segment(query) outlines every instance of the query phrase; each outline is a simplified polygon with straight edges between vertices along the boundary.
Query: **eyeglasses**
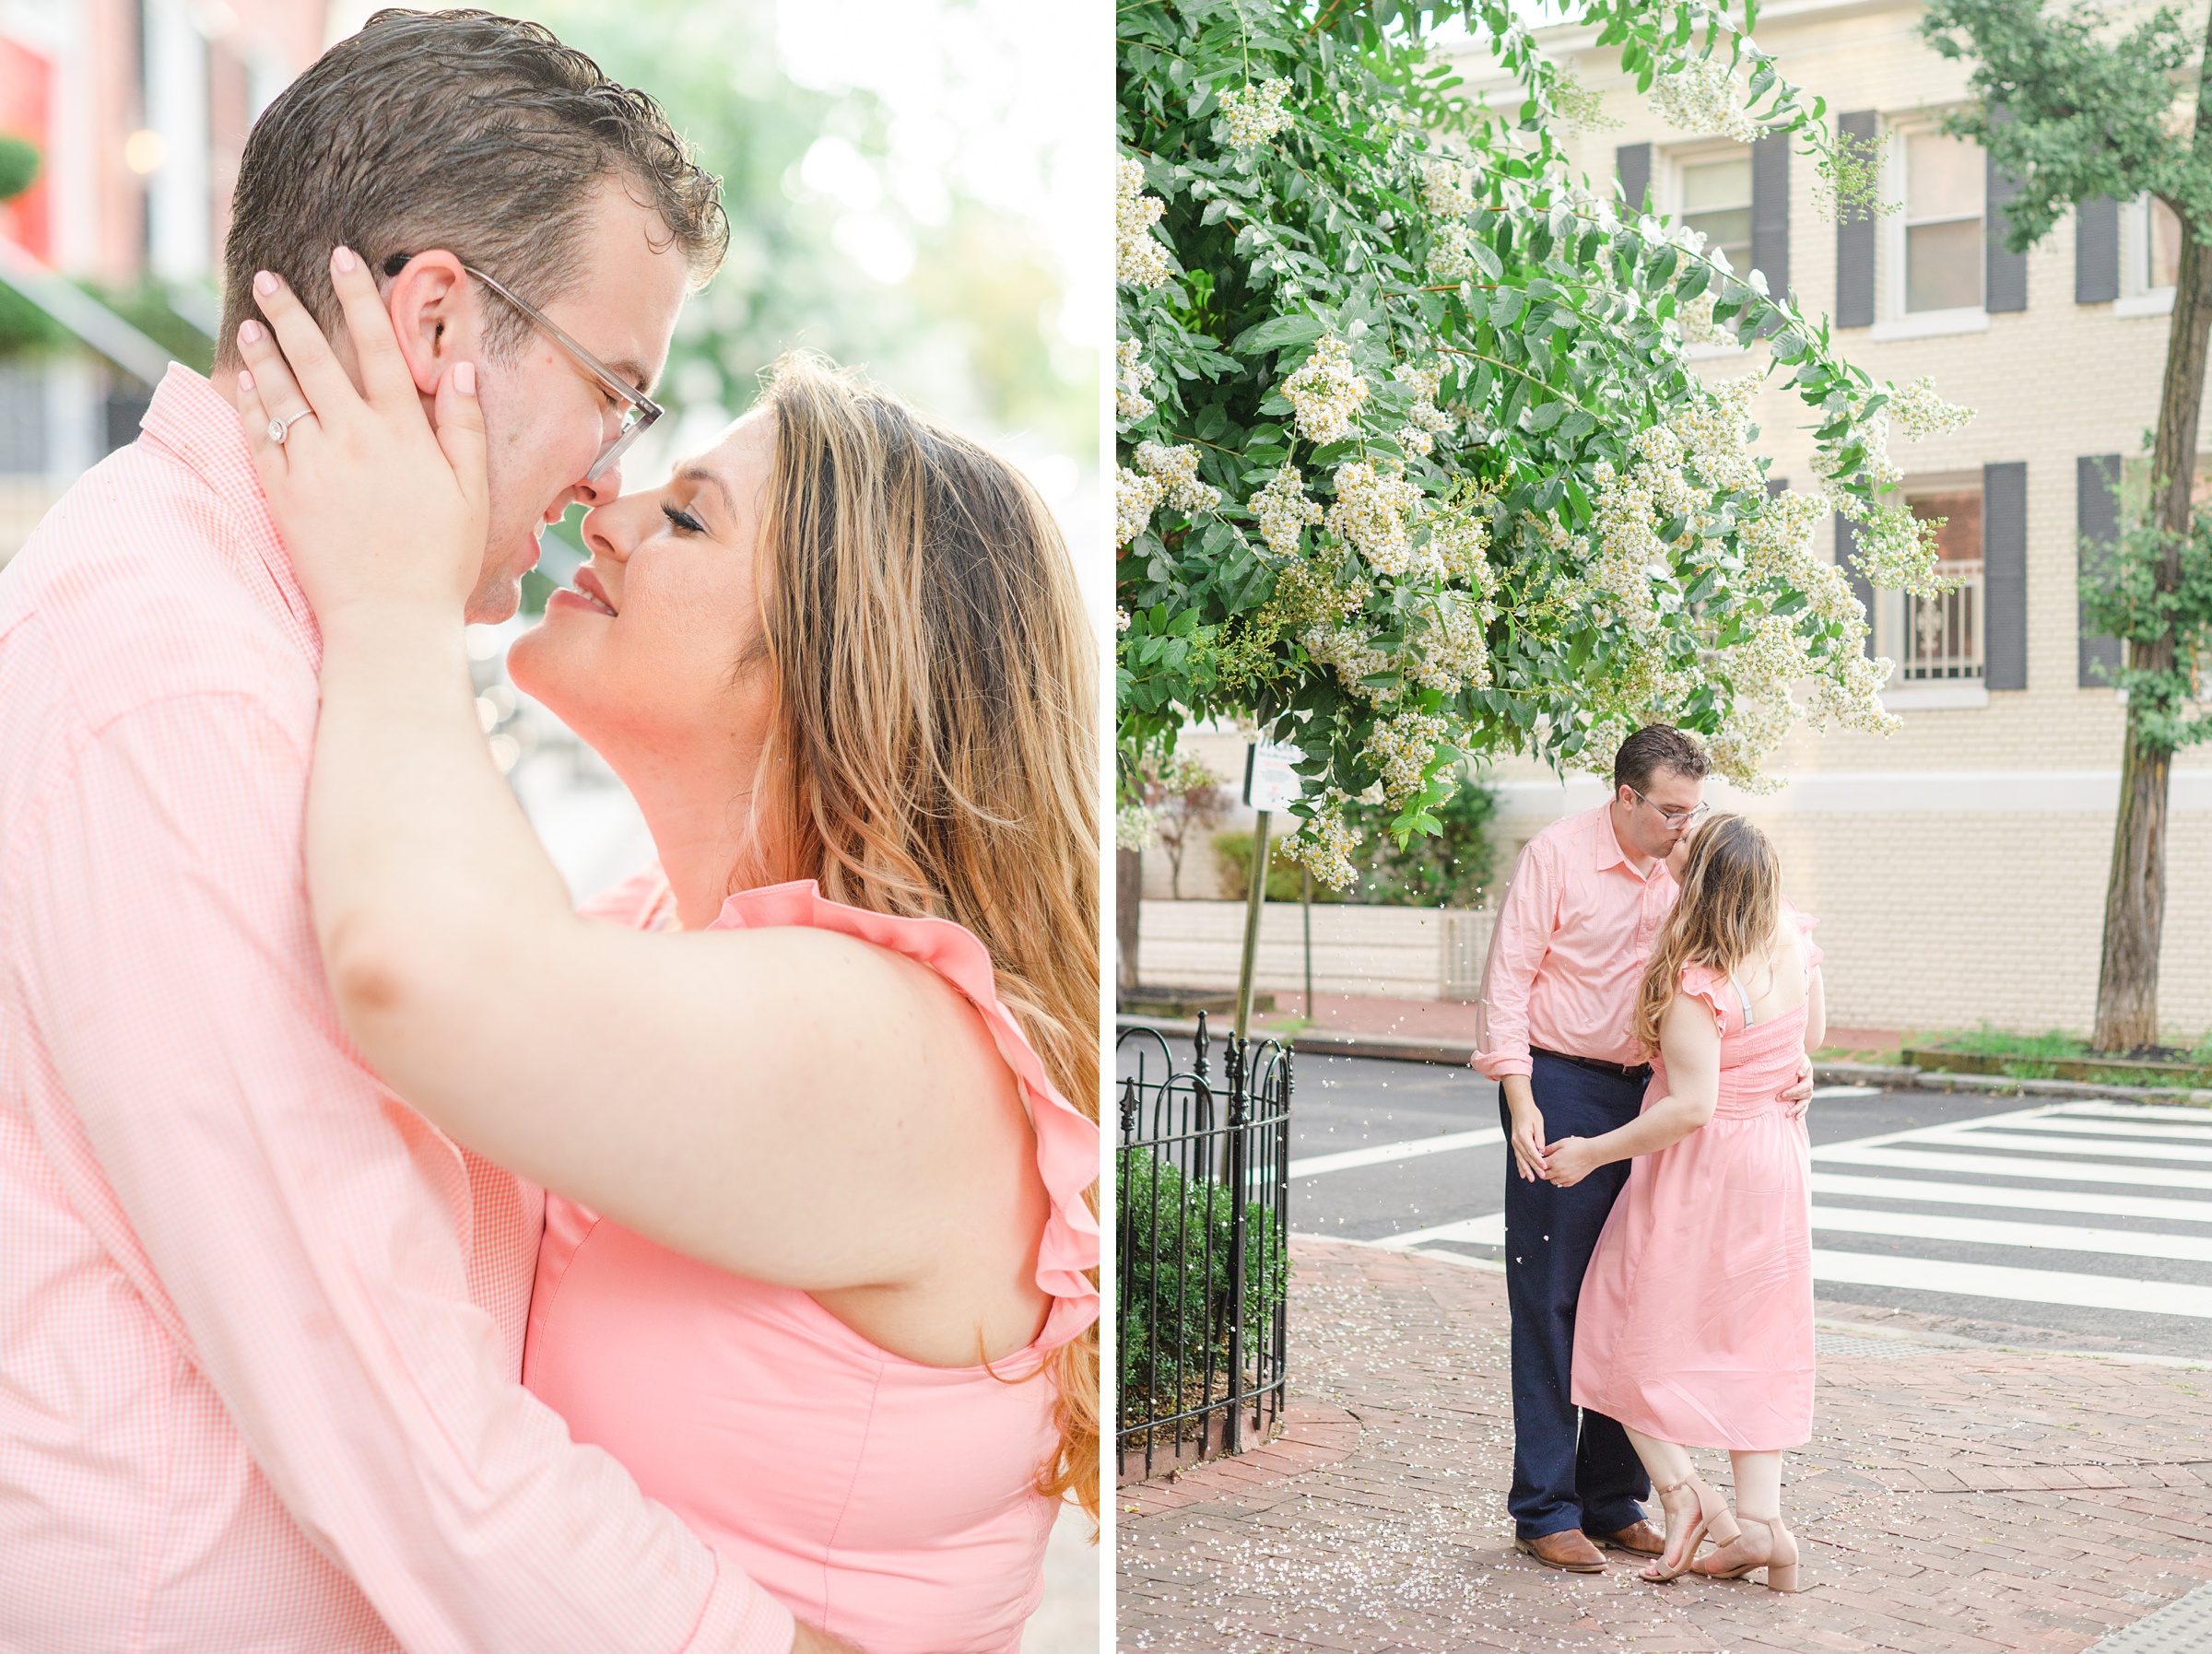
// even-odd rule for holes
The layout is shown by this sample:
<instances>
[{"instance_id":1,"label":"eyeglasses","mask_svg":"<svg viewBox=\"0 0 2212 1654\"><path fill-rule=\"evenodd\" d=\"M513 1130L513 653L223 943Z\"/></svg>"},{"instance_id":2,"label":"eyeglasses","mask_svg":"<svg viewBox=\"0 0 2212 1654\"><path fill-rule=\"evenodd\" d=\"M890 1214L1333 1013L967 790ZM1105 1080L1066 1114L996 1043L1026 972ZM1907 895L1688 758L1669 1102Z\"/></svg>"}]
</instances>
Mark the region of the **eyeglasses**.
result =
<instances>
[{"instance_id":1,"label":"eyeglasses","mask_svg":"<svg viewBox=\"0 0 2212 1654\"><path fill-rule=\"evenodd\" d=\"M596 482L663 414L663 408L641 392L627 384L535 308L524 301L490 276L464 264L464 272L496 294L555 342L623 408L622 424L616 434L606 440L585 475L586 482ZM397 252L383 263L385 276L397 276L414 255Z\"/></svg>"},{"instance_id":2,"label":"eyeglasses","mask_svg":"<svg viewBox=\"0 0 2212 1654\"><path fill-rule=\"evenodd\" d=\"M1630 791L1645 805L1653 809L1670 828L1696 823L1710 813L1711 805L1703 802L1688 810L1669 812L1663 810L1639 791L1630 786Z\"/></svg>"}]
</instances>

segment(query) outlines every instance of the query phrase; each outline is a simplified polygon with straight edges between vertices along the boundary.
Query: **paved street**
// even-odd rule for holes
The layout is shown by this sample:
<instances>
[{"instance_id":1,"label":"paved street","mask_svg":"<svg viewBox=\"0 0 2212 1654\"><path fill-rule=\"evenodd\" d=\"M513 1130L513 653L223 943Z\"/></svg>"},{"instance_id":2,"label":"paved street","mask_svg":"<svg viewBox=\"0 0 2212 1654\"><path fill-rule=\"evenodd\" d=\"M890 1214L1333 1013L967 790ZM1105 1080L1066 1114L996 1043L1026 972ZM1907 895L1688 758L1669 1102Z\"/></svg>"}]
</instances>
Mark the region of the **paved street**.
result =
<instances>
[{"instance_id":1,"label":"paved street","mask_svg":"<svg viewBox=\"0 0 2212 1654\"><path fill-rule=\"evenodd\" d=\"M1817 1097L1808 1122L1814 1146L1815 1282L1824 1322L1870 1321L1919 1336L2019 1347L2125 1352L2212 1361L2212 1111L2112 1103L1829 1087ZM1291 1225L1295 1231L1493 1261L1504 1258L1502 1208L1507 1159L1493 1085L1469 1071L1418 1063L1300 1056L1293 1103Z\"/></svg>"}]
</instances>

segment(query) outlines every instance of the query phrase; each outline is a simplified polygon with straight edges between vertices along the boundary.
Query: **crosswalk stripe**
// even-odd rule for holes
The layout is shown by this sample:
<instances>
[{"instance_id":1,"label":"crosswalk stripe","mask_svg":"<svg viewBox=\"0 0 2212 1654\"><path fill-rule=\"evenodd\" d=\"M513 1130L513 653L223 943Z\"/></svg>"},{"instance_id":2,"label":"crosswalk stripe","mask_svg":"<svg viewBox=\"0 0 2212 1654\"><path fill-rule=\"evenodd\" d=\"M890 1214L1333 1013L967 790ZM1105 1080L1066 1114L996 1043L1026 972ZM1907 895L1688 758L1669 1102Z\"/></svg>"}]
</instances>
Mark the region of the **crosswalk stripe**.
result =
<instances>
[{"instance_id":1,"label":"crosswalk stripe","mask_svg":"<svg viewBox=\"0 0 2212 1654\"><path fill-rule=\"evenodd\" d=\"M2146 1123L2134 1121L2100 1120L2073 1116L2048 1116L2010 1121L2006 1130L2104 1136L2159 1139L2190 1143L2212 1140L2212 1125L2190 1125L2179 1123Z\"/></svg>"},{"instance_id":2,"label":"crosswalk stripe","mask_svg":"<svg viewBox=\"0 0 2212 1654\"><path fill-rule=\"evenodd\" d=\"M2086 1099L2058 1106L2053 1112L2068 1115L2135 1120L2171 1120L2178 1121L2202 1123L2212 1120L2212 1109L2184 1105L2158 1105L2114 1101L2107 1099Z\"/></svg>"},{"instance_id":3,"label":"crosswalk stripe","mask_svg":"<svg viewBox=\"0 0 2212 1654\"><path fill-rule=\"evenodd\" d=\"M1811 1193L1945 1204L1959 1204L2074 1213L2107 1216L2135 1216L2171 1222L2212 1224L2212 1202L2174 1200L1999 1185L1965 1185L1902 1178L1866 1178L1815 1170L1810 1177Z\"/></svg>"},{"instance_id":4,"label":"crosswalk stripe","mask_svg":"<svg viewBox=\"0 0 2212 1654\"><path fill-rule=\"evenodd\" d=\"M2132 1186L2212 1190L2212 1173L2145 1167L2039 1163L2010 1155L1961 1153L1932 1153L1903 1147L1832 1144L1812 1150L1813 1162L1822 1165L1850 1165L2091 1183L2119 1183Z\"/></svg>"},{"instance_id":5,"label":"crosswalk stripe","mask_svg":"<svg viewBox=\"0 0 2212 1654\"><path fill-rule=\"evenodd\" d=\"M1952 1261L1916 1256L1868 1254L1814 1249L1811 1272L1816 1280L1925 1292L2212 1320L2212 1287L2082 1273Z\"/></svg>"},{"instance_id":6,"label":"crosswalk stripe","mask_svg":"<svg viewBox=\"0 0 2212 1654\"><path fill-rule=\"evenodd\" d=\"M2212 1263L2212 1238L1968 1217L1945 1214L1912 1213L1814 1205L1810 1212L1813 1230L1956 1242L2031 1249L2051 1249Z\"/></svg>"},{"instance_id":7,"label":"crosswalk stripe","mask_svg":"<svg viewBox=\"0 0 2212 1654\"><path fill-rule=\"evenodd\" d=\"M1936 1144L1958 1144L1971 1147L2001 1149L2016 1153L2165 1160L2212 1163L2212 1145L2158 1144L2072 1137L2046 1138L1950 1127L1936 1129L1916 1141Z\"/></svg>"},{"instance_id":8,"label":"crosswalk stripe","mask_svg":"<svg viewBox=\"0 0 2212 1654\"><path fill-rule=\"evenodd\" d=\"M1490 1214L1391 1236L1377 1244L1386 1249L1395 1249L1419 1246L1439 1241L1454 1241L1501 1246L1505 1243L1505 1214L1501 1211Z\"/></svg>"},{"instance_id":9,"label":"crosswalk stripe","mask_svg":"<svg viewBox=\"0 0 2212 1654\"><path fill-rule=\"evenodd\" d=\"M1435 1137L1376 1145L1367 1148L1292 1160L1288 1167L1288 1176L1294 1179L1338 1171L1503 1143L1505 1134L1500 1128L1490 1127L1469 1132L1441 1134Z\"/></svg>"}]
</instances>

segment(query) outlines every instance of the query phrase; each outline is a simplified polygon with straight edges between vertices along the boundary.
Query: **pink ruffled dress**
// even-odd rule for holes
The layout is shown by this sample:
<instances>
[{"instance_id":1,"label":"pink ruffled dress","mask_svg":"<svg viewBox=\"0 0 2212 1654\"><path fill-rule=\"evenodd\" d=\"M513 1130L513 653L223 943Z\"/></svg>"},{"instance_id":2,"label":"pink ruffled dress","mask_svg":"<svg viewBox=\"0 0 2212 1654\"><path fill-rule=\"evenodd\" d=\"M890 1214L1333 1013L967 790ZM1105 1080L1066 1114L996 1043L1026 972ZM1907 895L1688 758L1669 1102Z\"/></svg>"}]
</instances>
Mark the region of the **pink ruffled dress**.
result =
<instances>
[{"instance_id":1,"label":"pink ruffled dress","mask_svg":"<svg viewBox=\"0 0 2212 1654\"><path fill-rule=\"evenodd\" d=\"M1580 1291L1571 1370L1571 1399L1648 1437L1686 1446L1750 1452L1799 1447L1810 1437L1814 1369L1808 1137L1781 1096L1798 1073L1807 1011L1804 1005L1747 1028L1737 991L1726 974L1693 965L1683 972L1682 991L1712 1006L1722 1038L1718 1104L1709 1122L1668 1148L1638 1157L1604 1227ZM1822 958L1807 933L1816 921L1790 908L1784 914L1800 930L1807 972ZM1657 1062L1642 1104L1647 1109L1669 1092L1664 1061Z\"/></svg>"},{"instance_id":2,"label":"pink ruffled dress","mask_svg":"<svg viewBox=\"0 0 2212 1654\"><path fill-rule=\"evenodd\" d=\"M605 1448L641 1484L795 1613L874 1654L1011 1654L1041 1597L1043 1550L1057 1510L1032 1484L1057 1439L1047 1357L1098 1318L1099 1296L1084 1273L1100 1261L1100 1228L1081 1195L1099 1174L1099 1129L1059 1095L996 994L991 960L973 934L951 921L892 918L828 900L806 880L732 896L712 929L805 925L854 935L933 967L976 1005L1021 1086L1051 1205L1034 1277L1053 1302L1041 1334L1028 1348L986 1368L926 1367L876 1347L803 1292L747 1280L665 1249L573 1203L549 1194L524 1357L524 1383L566 1419L574 1440ZM665 882L647 874L587 907L587 912L653 930L673 922Z\"/></svg>"}]
</instances>

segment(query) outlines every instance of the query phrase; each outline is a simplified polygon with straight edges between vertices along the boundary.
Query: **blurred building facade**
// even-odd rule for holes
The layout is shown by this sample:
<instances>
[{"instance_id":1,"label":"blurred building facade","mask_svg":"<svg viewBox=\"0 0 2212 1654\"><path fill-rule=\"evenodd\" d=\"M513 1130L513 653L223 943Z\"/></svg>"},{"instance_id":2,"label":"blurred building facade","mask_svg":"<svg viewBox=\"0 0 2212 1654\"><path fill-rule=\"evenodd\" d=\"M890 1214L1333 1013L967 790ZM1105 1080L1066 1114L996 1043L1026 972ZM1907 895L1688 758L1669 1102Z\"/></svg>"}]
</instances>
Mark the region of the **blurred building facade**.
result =
<instances>
[{"instance_id":1,"label":"blurred building facade","mask_svg":"<svg viewBox=\"0 0 2212 1654\"><path fill-rule=\"evenodd\" d=\"M51 289L50 272L110 291L148 288L210 340L218 324L220 257L240 155L252 121L324 46L325 0L0 0L0 131L33 143L42 157L39 179L27 193L0 206L0 276L20 291ZM119 350L113 329L99 329L108 355L64 324L71 342L0 355L0 562L6 561L68 482L115 446L132 440L149 389L145 354Z\"/></svg>"}]
</instances>

